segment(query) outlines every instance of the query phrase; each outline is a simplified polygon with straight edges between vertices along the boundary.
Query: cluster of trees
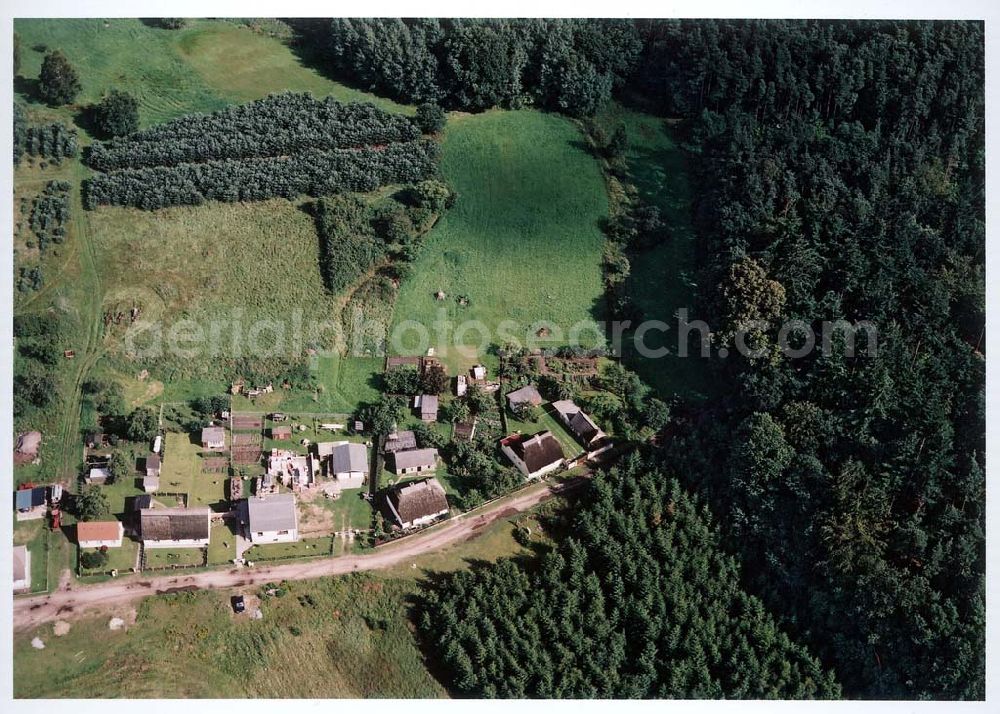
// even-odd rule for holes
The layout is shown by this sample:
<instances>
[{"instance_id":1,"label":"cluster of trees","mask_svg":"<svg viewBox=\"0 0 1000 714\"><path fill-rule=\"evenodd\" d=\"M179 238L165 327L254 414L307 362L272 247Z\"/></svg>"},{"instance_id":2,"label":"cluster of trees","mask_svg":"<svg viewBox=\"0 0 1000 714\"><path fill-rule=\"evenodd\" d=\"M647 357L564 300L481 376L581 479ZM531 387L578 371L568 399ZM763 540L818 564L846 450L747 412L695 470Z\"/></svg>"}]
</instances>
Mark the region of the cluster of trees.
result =
<instances>
[{"instance_id":1,"label":"cluster of trees","mask_svg":"<svg viewBox=\"0 0 1000 714\"><path fill-rule=\"evenodd\" d=\"M418 394L439 394L447 390L449 385L449 379L446 372L438 370L429 370L422 374L415 368L403 366L389 370L384 374L384 390L391 394L414 396ZM451 403L460 403L458 399Z\"/></svg>"},{"instance_id":2,"label":"cluster of trees","mask_svg":"<svg viewBox=\"0 0 1000 714\"><path fill-rule=\"evenodd\" d=\"M37 313L15 315L13 326L16 350L14 364L13 393L13 409L15 418L26 417L53 404L58 393L58 380L55 372L57 363L62 357L62 323L57 313Z\"/></svg>"},{"instance_id":3,"label":"cluster of trees","mask_svg":"<svg viewBox=\"0 0 1000 714\"><path fill-rule=\"evenodd\" d=\"M758 599L742 590L737 562L722 550L719 537L702 506L661 466L632 454L625 463L590 484L567 537L552 550L529 561L503 560L496 565L451 574L427 588L417 619L420 635L440 659L450 688L463 696L518 698L833 698L841 694L837 682L805 648L788 637Z\"/></svg>"},{"instance_id":4,"label":"cluster of trees","mask_svg":"<svg viewBox=\"0 0 1000 714\"><path fill-rule=\"evenodd\" d=\"M44 253L51 243L60 244L65 240L66 228L70 212L69 182L63 181L48 181L42 193L36 196L32 201L29 219L29 226L40 253Z\"/></svg>"},{"instance_id":5,"label":"cluster of trees","mask_svg":"<svg viewBox=\"0 0 1000 714\"><path fill-rule=\"evenodd\" d=\"M378 146L415 141L420 138L420 131L409 117L389 113L369 103L341 103L331 98L319 99L304 93L282 93L208 114L192 114L136 133L126 132L129 136L93 144L87 157L88 165L101 172L157 166L173 166L184 163L293 155L309 149L326 150ZM102 102L102 106L121 94L112 93Z\"/></svg>"},{"instance_id":6,"label":"cluster of trees","mask_svg":"<svg viewBox=\"0 0 1000 714\"><path fill-rule=\"evenodd\" d=\"M337 19L303 23L305 36L330 63L334 71L363 86L410 103L428 102L463 110L483 110L494 106L517 107L531 103L575 115L593 114L625 81L635 67L643 46L634 22L623 20L523 19Z\"/></svg>"},{"instance_id":7,"label":"cluster of trees","mask_svg":"<svg viewBox=\"0 0 1000 714\"><path fill-rule=\"evenodd\" d=\"M730 527L728 543L744 562L746 584L825 661L833 665L849 696L887 698L984 697L984 260L984 64L981 22L651 22L636 88L667 113L685 118L684 139L694 157L695 215L701 253L702 315L726 345L734 329L758 318L771 325L753 335L764 357L734 355L715 364L722 397L684 421L669 448L672 460ZM779 323L801 318L821 334L820 320L869 320L878 330L875 344L858 335L855 356L847 355L844 335L798 359L784 359L775 349Z\"/></svg>"},{"instance_id":8,"label":"cluster of trees","mask_svg":"<svg viewBox=\"0 0 1000 714\"><path fill-rule=\"evenodd\" d=\"M440 181L428 179L411 186L384 200L372 202L359 196L348 194L321 198L314 206L315 221L320 243L320 270L326 287L331 293L339 294L381 263L396 277L403 277L405 266L415 258L424 233L434 217L451 205L454 197L449 187Z\"/></svg>"},{"instance_id":9,"label":"cluster of trees","mask_svg":"<svg viewBox=\"0 0 1000 714\"><path fill-rule=\"evenodd\" d=\"M14 164L19 164L23 154L47 159L59 164L62 158L76 156L78 149L76 131L60 122L54 122L47 124L29 124L20 104L14 103Z\"/></svg>"},{"instance_id":10,"label":"cluster of trees","mask_svg":"<svg viewBox=\"0 0 1000 714\"><path fill-rule=\"evenodd\" d=\"M263 157L241 160L225 160L131 169L98 174L84 184L84 199L87 209L102 205L130 206L150 210L176 205L199 205L208 200L228 202L264 200L277 197L292 198L303 194L318 196L346 192L371 192L384 185L416 182L435 174L439 151L436 143L422 140L379 147L325 151L310 149L285 157Z\"/></svg>"}]
</instances>

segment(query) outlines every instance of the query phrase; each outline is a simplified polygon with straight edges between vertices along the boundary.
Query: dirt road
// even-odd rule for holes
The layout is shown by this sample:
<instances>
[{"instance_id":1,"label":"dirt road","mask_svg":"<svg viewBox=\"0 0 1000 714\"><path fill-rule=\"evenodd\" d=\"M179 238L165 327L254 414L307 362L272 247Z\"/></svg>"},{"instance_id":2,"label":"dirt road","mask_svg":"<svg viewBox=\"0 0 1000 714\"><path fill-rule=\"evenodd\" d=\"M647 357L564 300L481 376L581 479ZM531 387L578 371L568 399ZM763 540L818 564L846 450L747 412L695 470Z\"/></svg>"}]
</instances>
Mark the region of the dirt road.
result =
<instances>
[{"instance_id":1,"label":"dirt road","mask_svg":"<svg viewBox=\"0 0 1000 714\"><path fill-rule=\"evenodd\" d=\"M275 581L308 579L371 570L385 569L472 538L479 531L497 521L531 508L559 493L579 487L585 480L580 478L560 484L541 484L528 488L514 496L447 521L440 525L362 555L349 555L249 568L207 571L188 575L167 575L151 578L138 575L93 585L80 585L48 594L14 599L14 630L27 630L57 618L64 620L90 611L121 606L151 595L187 590L243 587Z\"/></svg>"}]
</instances>

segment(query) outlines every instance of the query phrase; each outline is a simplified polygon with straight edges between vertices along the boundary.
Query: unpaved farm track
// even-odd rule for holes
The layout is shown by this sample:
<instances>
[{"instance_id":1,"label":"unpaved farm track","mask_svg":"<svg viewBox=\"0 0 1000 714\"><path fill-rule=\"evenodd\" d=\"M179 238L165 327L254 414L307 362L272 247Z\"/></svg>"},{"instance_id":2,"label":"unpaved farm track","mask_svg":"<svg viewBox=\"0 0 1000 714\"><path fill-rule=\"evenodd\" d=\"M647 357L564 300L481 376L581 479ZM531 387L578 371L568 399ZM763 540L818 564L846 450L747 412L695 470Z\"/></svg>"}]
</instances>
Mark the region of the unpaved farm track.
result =
<instances>
[{"instance_id":1,"label":"unpaved farm track","mask_svg":"<svg viewBox=\"0 0 1000 714\"><path fill-rule=\"evenodd\" d=\"M164 576L145 578L140 575L93 585L81 585L49 594L14 599L14 630L28 630L55 619L65 620L90 611L126 605L150 595L204 589L218 589L249 586L284 580L300 580L389 568L471 538L493 523L529 509L559 494L577 488L585 482L585 477L558 484L540 484L477 511L459 516L427 530L380 547L373 552L361 555L347 555L307 561L242 569L207 571L185 576Z\"/></svg>"}]
</instances>

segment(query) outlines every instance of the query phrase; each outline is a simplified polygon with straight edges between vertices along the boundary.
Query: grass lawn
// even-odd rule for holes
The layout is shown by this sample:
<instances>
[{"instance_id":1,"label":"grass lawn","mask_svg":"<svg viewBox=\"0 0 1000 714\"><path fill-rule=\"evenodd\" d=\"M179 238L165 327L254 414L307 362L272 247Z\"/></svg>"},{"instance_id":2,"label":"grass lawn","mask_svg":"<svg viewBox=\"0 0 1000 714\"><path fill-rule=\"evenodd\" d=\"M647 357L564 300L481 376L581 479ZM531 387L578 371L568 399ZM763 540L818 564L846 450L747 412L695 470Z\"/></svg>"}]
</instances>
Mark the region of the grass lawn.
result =
<instances>
[{"instance_id":1,"label":"grass lawn","mask_svg":"<svg viewBox=\"0 0 1000 714\"><path fill-rule=\"evenodd\" d=\"M317 498L313 503L332 513L333 525L333 530L338 532L350 529L356 529L366 531L371 528L372 510L368 502L361 498L361 494L367 491L367 485L362 488L343 491L338 499Z\"/></svg>"},{"instance_id":2,"label":"grass lawn","mask_svg":"<svg viewBox=\"0 0 1000 714\"><path fill-rule=\"evenodd\" d=\"M564 118L531 110L451 116L444 138L442 172L458 193L456 205L434 227L414 264L412 275L402 282L393 326L412 320L427 327L437 352L453 374L474 364L483 356L446 347L456 342L472 346L483 339L480 329L441 339L433 325L440 315L457 324L477 319L491 334L490 343L501 340L495 335L503 320L516 320L521 329L511 331L523 342L533 322L550 320L565 332L579 321L603 319L603 290L601 268L603 237L597 222L608 213L608 202L599 166L583 147L577 127ZM422 346L415 332L407 331L398 349L390 343L390 351L417 354ZM591 343L604 340L589 331L582 336ZM435 300L436 291L445 291L447 300ZM461 307L456 298L465 295L470 302Z\"/></svg>"},{"instance_id":3,"label":"grass lawn","mask_svg":"<svg viewBox=\"0 0 1000 714\"><path fill-rule=\"evenodd\" d=\"M46 524L46 518L27 521L14 522L13 545L25 545L30 554L31 592L42 592L48 590L48 554L50 542L60 538L60 534L50 534Z\"/></svg>"},{"instance_id":4,"label":"grass lawn","mask_svg":"<svg viewBox=\"0 0 1000 714\"><path fill-rule=\"evenodd\" d=\"M212 522L210 534L210 542L208 548L208 565L231 563L236 558L236 539L235 535L228 526L220 522Z\"/></svg>"},{"instance_id":5,"label":"grass lawn","mask_svg":"<svg viewBox=\"0 0 1000 714\"><path fill-rule=\"evenodd\" d=\"M178 548L174 549L160 548L147 548L145 552L146 560L146 568L153 569L174 566L194 566L203 564L203 548Z\"/></svg>"},{"instance_id":6,"label":"grass lawn","mask_svg":"<svg viewBox=\"0 0 1000 714\"><path fill-rule=\"evenodd\" d=\"M708 377L705 361L692 349L686 358L677 357L677 309L688 308L690 321L695 320L695 236L692 224L692 190L687 177L684 155L662 119L613 105L604 118L610 123L617 121L624 123L630 141L626 156L630 178L643 200L660 208L670 236L666 242L637 256L630 256L632 270L627 290L647 319L664 321L670 328L669 332L649 331L645 337L645 344L654 350L666 346L671 352L660 359L644 358L636 352L630 339L623 342L634 349L625 350L625 362L662 395L680 394L690 397L712 394L713 386Z\"/></svg>"},{"instance_id":7,"label":"grass lawn","mask_svg":"<svg viewBox=\"0 0 1000 714\"><path fill-rule=\"evenodd\" d=\"M122 542L122 546L117 548L108 548L107 552L108 558L108 564L93 572L105 573L116 568L121 573L127 573L134 567L136 563L139 546L138 542L125 537ZM80 549L80 554L87 552L93 552L97 549L90 548L85 549ZM85 573L89 571L84 570Z\"/></svg>"},{"instance_id":8,"label":"grass lawn","mask_svg":"<svg viewBox=\"0 0 1000 714\"><path fill-rule=\"evenodd\" d=\"M302 539L296 542L255 545L245 552L244 557L249 561L275 559L293 557L302 557L324 555L330 554L331 536L318 538Z\"/></svg>"},{"instance_id":9,"label":"grass lawn","mask_svg":"<svg viewBox=\"0 0 1000 714\"><path fill-rule=\"evenodd\" d=\"M225 481L227 477L225 473L212 473L202 472L201 448L199 444L193 443L188 433L167 432L164 455L161 468L160 491L164 493L186 493L188 496L187 507L214 506L225 500Z\"/></svg>"}]
</instances>

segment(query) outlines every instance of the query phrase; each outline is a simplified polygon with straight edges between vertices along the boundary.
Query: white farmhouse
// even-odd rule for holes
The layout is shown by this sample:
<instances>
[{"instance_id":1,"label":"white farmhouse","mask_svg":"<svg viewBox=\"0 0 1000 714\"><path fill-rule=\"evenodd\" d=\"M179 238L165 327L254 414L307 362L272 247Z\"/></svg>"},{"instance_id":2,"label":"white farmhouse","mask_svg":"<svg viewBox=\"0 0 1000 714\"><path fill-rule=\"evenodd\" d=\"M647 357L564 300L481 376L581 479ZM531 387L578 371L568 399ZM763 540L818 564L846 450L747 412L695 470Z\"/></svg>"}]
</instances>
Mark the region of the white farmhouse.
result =
<instances>
[{"instance_id":1,"label":"white farmhouse","mask_svg":"<svg viewBox=\"0 0 1000 714\"><path fill-rule=\"evenodd\" d=\"M295 494L290 493L282 493L268 496L248 499L241 502L240 515L241 522L246 526L247 535L254 544L264 543L295 542L299 539Z\"/></svg>"}]
</instances>

